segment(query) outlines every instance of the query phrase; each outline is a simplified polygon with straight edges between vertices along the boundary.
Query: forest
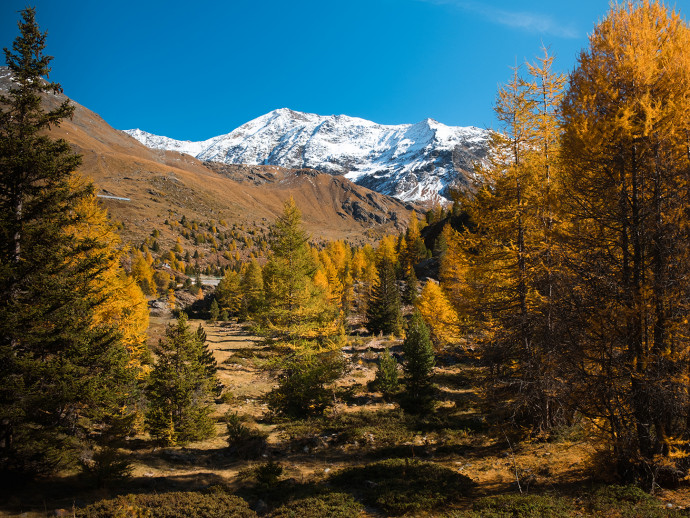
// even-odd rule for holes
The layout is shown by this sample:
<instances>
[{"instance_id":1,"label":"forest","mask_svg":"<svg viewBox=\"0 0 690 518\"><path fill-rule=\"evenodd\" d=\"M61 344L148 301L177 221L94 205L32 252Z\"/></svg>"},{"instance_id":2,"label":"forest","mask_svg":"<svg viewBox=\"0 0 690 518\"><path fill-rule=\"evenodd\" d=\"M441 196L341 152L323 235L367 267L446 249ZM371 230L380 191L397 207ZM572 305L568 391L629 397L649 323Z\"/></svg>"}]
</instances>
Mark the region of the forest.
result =
<instances>
[{"instance_id":1,"label":"forest","mask_svg":"<svg viewBox=\"0 0 690 518\"><path fill-rule=\"evenodd\" d=\"M367 244L316 239L305 231L299 206L289 197L276 220L249 229L214 215L204 222L171 213L162 228L135 242L124 241L69 144L49 132L74 113L69 101L46 110L45 97L62 91L60 85L47 81L51 60L33 8L22 10L18 36L4 54L15 84L0 100L0 381L0 513L28 516L272 516L435 516L458 517L684 516L690 503L690 283L690 29L680 14L655 0L614 4L592 32L570 75L558 74L548 47L514 71L497 93L494 110L501 125L492 134L488 161L477 165L475 186L453 193L453 203L413 212L406 230ZM217 287L204 284L201 276L217 277ZM161 232L175 239L167 251Z\"/></svg>"}]
</instances>

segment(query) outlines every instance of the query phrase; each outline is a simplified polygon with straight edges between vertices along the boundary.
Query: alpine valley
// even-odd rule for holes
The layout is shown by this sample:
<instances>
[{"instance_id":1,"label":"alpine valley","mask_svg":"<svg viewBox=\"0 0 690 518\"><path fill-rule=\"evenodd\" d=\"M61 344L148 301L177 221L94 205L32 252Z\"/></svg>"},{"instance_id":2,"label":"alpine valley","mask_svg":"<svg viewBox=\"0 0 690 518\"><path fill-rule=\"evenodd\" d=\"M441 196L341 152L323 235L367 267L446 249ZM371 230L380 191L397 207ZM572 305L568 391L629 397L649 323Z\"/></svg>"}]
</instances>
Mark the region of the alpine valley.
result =
<instances>
[{"instance_id":1,"label":"alpine valley","mask_svg":"<svg viewBox=\"0 0 690 518\"><path fill-rule=\"evenodd\" d=\"M334 176L294 162L284 162L286 166L245 164L231 165L206 160L207 152L198 151L198 160L189 146L150 149L125 133L111 127L96 113L73 101L75 108L74 116L49 130L52 136L66 139L83 158L83 163L77 172L92 179L102 203L122 226L121 234L128 243L141 243L154 228L161 229L160 246L172 246L178 236L163 224L168 219L178 220L183 216L201 221L222 219L238 225L263 227L281 213L285 201L292 196L302 211L305 227L314 239L346 239L353 243L373 242L383 235L405 229L413 210L421 208L416 204L405 202L354 183L344 176ZM0 67L0 95L5 93L14 85L8 67ZM62 94L47 94L43 100L49 110L67 98ZM216 144L222 146L221 137Z\"/></svg>"}]
</instances>

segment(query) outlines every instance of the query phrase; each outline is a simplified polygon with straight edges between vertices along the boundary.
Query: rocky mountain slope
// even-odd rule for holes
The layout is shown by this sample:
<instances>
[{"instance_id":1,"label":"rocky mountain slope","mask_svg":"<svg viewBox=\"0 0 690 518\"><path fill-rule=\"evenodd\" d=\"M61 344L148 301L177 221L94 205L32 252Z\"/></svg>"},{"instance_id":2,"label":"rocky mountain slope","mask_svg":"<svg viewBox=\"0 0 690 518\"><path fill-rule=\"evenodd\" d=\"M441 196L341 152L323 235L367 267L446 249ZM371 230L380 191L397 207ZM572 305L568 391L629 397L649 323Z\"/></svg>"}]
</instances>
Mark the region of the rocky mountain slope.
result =
<instances>
[{"instance_id":1,"label":"rocky mountain slope","mask_svg":"<svg viewBox=\"0 0 690 518\"><path fill-rule=\"evenodd\" d=\"M305 226L314 238L347 239L355 243L371 241L386 233L397 232L405 228L413 206L354 184L349 180L310 170L297 170L271 166L229 166L205 163L189 155L172 151L152 150L128 135L111 127L97 114L74 102L75 112L73 120L66 120L51 130L51 135L68 140L83 157L80 173L93 179L99 195L112 198L100 198L115 218L123 223L123 235L127 241L138 243L156 229L162 231L161 245L169 246L177 236L166 234L165 220L185 217L202 221L223 219L232 224L248 226L265 226L281 213L284 201L292 196L302 211ZM9 69L0 66L0 93L5 93L12 85ZM66 98L62 95L47 95L44 102L48 110Z\"/></svg>"},{"instance_id":2,"label":"rocky mountain slope","mask_svg":"<svg viewBox=\"0 0 690 518\"><path fill-rule=\"evenodd\" d=\"M416 124L388 126L349 116L323 116L293 111L283 108L264 115L241 126L230 133L199 142L181 141L154 135L138 129L125 131L151 149L180 151L201 160L229 164L274 165L292 168L309 168L344 177L358 184L405 201L433 203L449 198L449 188L466 188L473 173L474 163L486 158L489 132L475 127L449 127L429 118Z\"/></svg>"}]
</instances>

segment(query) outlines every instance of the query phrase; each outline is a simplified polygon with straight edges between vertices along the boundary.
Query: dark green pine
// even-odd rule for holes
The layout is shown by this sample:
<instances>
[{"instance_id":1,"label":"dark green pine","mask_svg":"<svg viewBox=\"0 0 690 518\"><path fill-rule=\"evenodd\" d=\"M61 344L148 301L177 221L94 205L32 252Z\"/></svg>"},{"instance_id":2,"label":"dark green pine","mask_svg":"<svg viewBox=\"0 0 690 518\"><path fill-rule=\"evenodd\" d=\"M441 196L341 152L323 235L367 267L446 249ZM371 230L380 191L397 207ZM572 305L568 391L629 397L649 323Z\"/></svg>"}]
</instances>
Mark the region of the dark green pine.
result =
<instances>
[{"instance_id":1,"label":"dark green pine","mask_svg":"<svg viewBox=\"0 0 690 518\"><path fill-rule=\"evenodd\" d=\"M398 335L402 333L401 301L395 273L393 266L390 261L383 259L378 266L379 279L374 285L371 296L368 302L366 317L367 317L367 328L373 335L381 332L385 334L394 334Z\"/></svg>"},{"instance_id":2,"label":"dark green pine","mask_svg":"<svg viewBox=\"0 0 690 518\"><path fill-rule=\"evenodd\" d=\"M43 100L61 92L60 85L43 80L48 73L51 57L44 55L45 37L36 24L34 9L21 11L20 32L11 50L4 49L6 62L13 77L13 85L7 94L0 96L0 380L0 472L33 474L50 472L73 461L79 452L90 443L93 429L99 427L98 440L110 440L125 416L118 415L116 408L124 404L124 394L136 394L135 383L125 368L127 359L115 329L91 326L93 310L103 301L99 294L92 291L93 279L99 275L112 249L97 240L71 235L63 230L74 222L74 207L83 197L92 193L93 187L85 182L80 188L70 182L71 174L82 162L65 140L53 140L45 132L74 113L66 99L51 111L43 110Z\"/></svg>"},{"instance_id":3,"label":"dark green pine","mask_svg":"<svg viewBox=\"0 0 690 518\"><path fill-rule=\"evenodd\" d=\"M166 331L166 338L160 342L157 360L151 373L147 393L150 405L145 418L151 435L163 444L182 444L211 437L214 433L214 422L211 415L214 392L218 382L215 372L215 361L211 365L207 354L208 350L200 338L198 332L191 331L186 316L183 312L175 324L171 324Z\"/></svg>"},{"instance_id":4,"label":"dark green pine","mask_svg":"<svg viewBox=\"0 0 690 518\"><path fill-rule=\"evenodd\" d=\"M435 359L434 351L431 343L429 331L419 311L415 311L409 324L403 346L404 361L403 365L405 389L401 404L406 411L417 413L429 410L432 404L433 386L431 382Z\"/></svg>"}]
</instances>

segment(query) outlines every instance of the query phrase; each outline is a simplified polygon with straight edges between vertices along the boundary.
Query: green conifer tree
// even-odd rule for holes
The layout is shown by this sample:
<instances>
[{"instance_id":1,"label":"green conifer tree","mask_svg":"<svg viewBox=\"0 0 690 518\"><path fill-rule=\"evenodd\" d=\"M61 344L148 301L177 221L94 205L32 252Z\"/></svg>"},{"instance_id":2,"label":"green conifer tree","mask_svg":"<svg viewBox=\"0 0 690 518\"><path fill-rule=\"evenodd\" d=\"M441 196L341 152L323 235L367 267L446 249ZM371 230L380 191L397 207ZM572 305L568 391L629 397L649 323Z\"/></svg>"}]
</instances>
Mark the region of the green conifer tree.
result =
<instances>
[{"instance_id":1,"label":"green conifer tree","mask_svg":"<svg viewBox=\"0 0 690 518\"><path fill-rule=\"evenodd\" d=\"M32 474L49 472L71 463L86 447L95 429L101 430L100 437L111 442L131 419L131 412L118 410L124 407L132 408L130 397L136 392L134 372L127 368L128 354L112 322L96 322L95 311L108 300L100 291L99 281L118 253L111 243L89 233L70 232L78 223L77 207L93 192L92 184L77 181L72 174L81 162L66 141L50 139L46 131L72 115L74 109L66 98L50 97L61 93L60 85L42 79L49 74L51 57L44 55L46 35L37 27L34 9L21 11L20 32L11 50L4 49L5 57L13 82L8 92L0 97L0 381L0 471ZM56 108L46 112L42 103L46 97L59 102Z\"/></svg>"},{"instance_id":2,"label":"green conifer tree","mask_svg":"<svg viewBox=\"0 0 690 518\"><path fill-rule=\"evenodd\" d=\"M420 311L415 311L410 322L403 345L404 361L403 366L405 390L401 402L404 409L412 413L418 413L429 409L432 403L433 389L431 381L432 373L435 362L434 352L430 338L429 330L424 321Z\"/></svg>"},{"instance_id":3,"label":"green conifer tree","mask_svg":"<svg viewBox=\"0 0 690 518\"><path fill-rule=\"evenodd\" d=\"M383 394L384 399L388 399L395 395L399 386L399 380L397 363L387 347L379 356L379 360L374 382L374 387Z\"/></svg>"},{"instance_id":4,"label":"green conifer tree","mask_svg":"<svg viewBox=\"0 0 690 518\"><path fill-rule=\"evenodd\" d=\"M405 279L405 288L403 294L403 302L406 304L414 304L418 297L419 282L417 278L415 273L414 268L411 267L406 271L404 281Z\"/></svg>"},{"instance_id":5,"label":"green conifer tree","mask_svg":"<svg viewBox=\"0 0 690 518\"><path fill-rule=\"evenodd\" d=\"M147 424L152 436L165 444L182 444L210 437L214 434L211 404L218 382L215 372L206 353L207 349L197 333L190 330L186 315L182 313L175 324L171 324L166 331L166 339L161 341L157 359L151 373L147 392L150 405L146 417Z\"/></svg>"},{"instance_id":6,"label":"green conifer tree","mask_svg":"<svg viewBox=\"0 0 690 518\"><path fill-rule=\"evenodd\" d=\"M283 213L276 221L271 229L271 255L263 270L263 282L265 299L261 315L261 319L271 335L285 341L294 342L315 339L324 339L335 334L339 331L333 324L336 312L326 299L326 294L314 285L313 276L316 271L316 264L308 244L308 236L302 227L301 214L294 201L291 197L285 204Z\"/></svg>"},{"instance_id":7,"label":"green conifer tree","mask_svg":"<svg viewBox=\"0 0 690 518\"><path fill-rule=\"evenodd\" d=\"M219 317L220 311L218 303L215 297L212 301L210 308L210 321L213 322L217 321Z\"/></svg>"},{"instance_id":8,"label":"green conifer tree","mask_svg":"<svg viewBox=\"0 0 690 518\"><path fill-rule=\"evenodd\" d=\"M402 321L400 296L397 284L395 272L392 263L384 257L379 264L378 269L379 276L378 280L374 285L371 296L368 302L367 313L367 327L371 333L375 334L380 332L399 335L402 333Z\"/></svg>"},{"instance_id":9,"label":"green conifer tree","mask_svg":"<svg viewBox=\"0 0 690 518\"><path fill-rule=\"evenodd\" d=\"M261 267L256 260L252 260L248 265L241 281L241 291L243 296L242 301L242 307L240 312L240 316L245 319L258 314L261 310L264 299L264 293L262 273Z\"/></svg>"}]
</instances>

